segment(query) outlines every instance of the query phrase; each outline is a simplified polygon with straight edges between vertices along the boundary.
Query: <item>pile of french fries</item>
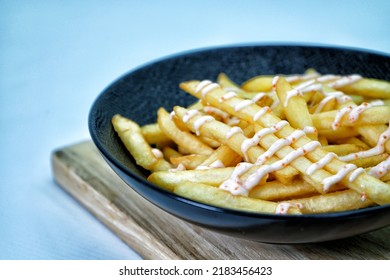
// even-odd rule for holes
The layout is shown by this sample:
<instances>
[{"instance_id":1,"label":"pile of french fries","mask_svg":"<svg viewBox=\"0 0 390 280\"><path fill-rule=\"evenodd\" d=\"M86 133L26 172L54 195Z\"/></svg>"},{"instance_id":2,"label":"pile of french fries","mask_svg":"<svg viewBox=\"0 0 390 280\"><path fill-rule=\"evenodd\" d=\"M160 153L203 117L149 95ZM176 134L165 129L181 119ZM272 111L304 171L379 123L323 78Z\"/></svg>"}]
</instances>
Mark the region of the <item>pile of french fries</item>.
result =
<instances>
[{"instance_id":1,"label":"pile of french fries","mask_svg":"<svg viewBox=\"0 0 390 280\"><path fill-rule=\"evenodd\" d=\"M179 85L182 90L196 97L198 101L187 108L176 106L169 112L162 107L158 110L156 123L141 126L124 116L117 114L111 119L114 129L138 165L150 171L149 181L180 196L211 205L238 210L274 214L312 214L345 211L390 203L390 133L389 125L390 115L390 82L382 80L365 78L355 74L346 76L319 73L313 69L308 69L305 73L294 75L256 76L239 85L222 73L213 81L185 81Z\"/></svg>"}]
</instances>

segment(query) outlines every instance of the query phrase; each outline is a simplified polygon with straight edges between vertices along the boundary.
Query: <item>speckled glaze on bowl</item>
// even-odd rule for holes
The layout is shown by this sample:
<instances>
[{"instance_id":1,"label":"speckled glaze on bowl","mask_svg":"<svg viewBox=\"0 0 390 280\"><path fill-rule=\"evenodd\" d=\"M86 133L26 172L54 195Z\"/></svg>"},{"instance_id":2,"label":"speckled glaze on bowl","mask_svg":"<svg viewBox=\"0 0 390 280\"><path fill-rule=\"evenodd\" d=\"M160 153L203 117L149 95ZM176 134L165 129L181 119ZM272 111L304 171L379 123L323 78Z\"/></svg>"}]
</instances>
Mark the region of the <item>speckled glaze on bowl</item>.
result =
<instances>
[{"instance_id":1,"label":"speckled glaze on bowl","mask_svg":"<svg viewBox=\"0 0 390 280\"><path fill-rule=\"evenodd\" d=\"M358 73L364 76L390 80L390 55L365 50L323 46L277 45L240 45L209 48L182 53L155 61L129 72L116 80L101 93L92 106L89 116L89 128L92 139L105 159L116 173L132 188L149 201L164 210L184 220L219 232L238 237L262 242L290 244L299 243L312 243L340 239L379 229L390 225L390 205L378 206L359 210L328 214L294 216L252 213L221 208L207 205L175 195L160 188L146 180L148 172L137 165L121 143L111 125L111 118L116 112L132 119L142 125L155 122L157 109L162 106L170 111L174 105L186 106L192 103L195 99L178 88L181 81L206 79L215 80L219 72L224 72L236 82L240 83L256 75L275 74L302 73L308 68L314 68L321 73L330 73L345 74Z\"/></svg>"}]
</instances>

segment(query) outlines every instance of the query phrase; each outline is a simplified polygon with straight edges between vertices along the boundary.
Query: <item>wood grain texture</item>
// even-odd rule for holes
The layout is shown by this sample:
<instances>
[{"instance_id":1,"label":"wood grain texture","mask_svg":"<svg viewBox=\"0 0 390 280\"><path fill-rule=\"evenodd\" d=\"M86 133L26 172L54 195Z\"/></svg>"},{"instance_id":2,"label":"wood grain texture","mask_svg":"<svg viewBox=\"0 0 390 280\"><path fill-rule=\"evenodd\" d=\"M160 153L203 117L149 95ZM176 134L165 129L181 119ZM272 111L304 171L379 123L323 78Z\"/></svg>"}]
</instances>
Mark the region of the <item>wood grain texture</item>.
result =
<instances>
[{"instance_id":1,"label":"wood grain texture","mask_svg":"<svg viewBox=\"0 0 390 280\"><path fill-rule=\"evenodd\" d=\"M390 259L390 227L347 239L317 244L297 245L273 245L244 240L214 232L186 222L175 217L163 211L140 196L121 180L111 169L100 155L91 141L86 141L55 150L52 154L52 163L54 179L59 184L135 251L145 259L281 259Z\"/></svg>"}]
</instances>

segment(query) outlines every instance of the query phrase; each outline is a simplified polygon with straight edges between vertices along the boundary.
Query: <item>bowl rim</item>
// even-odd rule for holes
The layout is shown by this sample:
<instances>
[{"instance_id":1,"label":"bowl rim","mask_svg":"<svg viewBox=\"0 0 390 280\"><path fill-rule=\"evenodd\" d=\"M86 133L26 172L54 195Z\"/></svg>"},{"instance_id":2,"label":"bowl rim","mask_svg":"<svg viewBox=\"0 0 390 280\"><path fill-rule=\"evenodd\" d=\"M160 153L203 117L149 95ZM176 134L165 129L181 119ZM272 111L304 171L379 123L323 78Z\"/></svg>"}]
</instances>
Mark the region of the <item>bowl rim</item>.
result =
<instances>
[{"instance_id":1,"label":"bowl rim","mask_svg":"<svg viewBox=\"0 0 390 280\"><path fill-rule=\"evenodd\" d=\"M289 42L264 42L260 43L256 42L246 43L209 46L191 49L163 56L149 61L127 71L115 79L109 84L97 95L90 108L88 115L88 127L91 138L98 150L103 156L104 159L141 184L161 194L166 195L172 199L209 211L248 217L265 219L292 220L292 221L341 219L384 211L390 209L390 204L382 205L378 205L360 209L328 213L309 214L293 215L284 215L267 213L263 213L239 210L206 204L195 200L180 196L146 180L145 178L133 172L106 150L96 133L93 123L93 114L100 100L111 87L123 79L153 65L175 59L190 55L198 55L205 52L236 48L242 48L242 49L255 47L270 48L287 48L291 47L298 48L325 49L331 49L337 51L347 51L382 56L390 58L390 53L363 48L339 45L309 43ZM139 193L137 189L125 182L132 189ZM145 197L149 202L149 198Z\"/></svg>"}]
</instances>

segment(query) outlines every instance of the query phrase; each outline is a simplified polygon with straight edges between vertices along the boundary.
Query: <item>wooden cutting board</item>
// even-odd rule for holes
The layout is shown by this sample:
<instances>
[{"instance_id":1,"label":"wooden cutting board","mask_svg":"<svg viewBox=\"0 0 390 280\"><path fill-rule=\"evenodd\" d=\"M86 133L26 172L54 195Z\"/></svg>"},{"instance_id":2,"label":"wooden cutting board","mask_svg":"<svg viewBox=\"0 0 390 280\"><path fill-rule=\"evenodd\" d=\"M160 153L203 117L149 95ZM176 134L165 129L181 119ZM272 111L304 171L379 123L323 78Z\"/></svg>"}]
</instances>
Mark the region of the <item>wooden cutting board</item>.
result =
<instances>
[{"instance_id":1,"label":"wooden cutting board","mask_svg":"<svg viewBox=\"0 0 390 280\"><path fill-rule=\"evenodd\" d=\"M163 211L140 196L122 181L110 168L100 155L91 141L86 141L55 150L52 154L52 166L55 181L67 191L144 259L288 259L390 259L390 227L347 239L318 244L296 245L273 245L244 240L220 234L183 221Z\"/></svg>"}]
</instances>

